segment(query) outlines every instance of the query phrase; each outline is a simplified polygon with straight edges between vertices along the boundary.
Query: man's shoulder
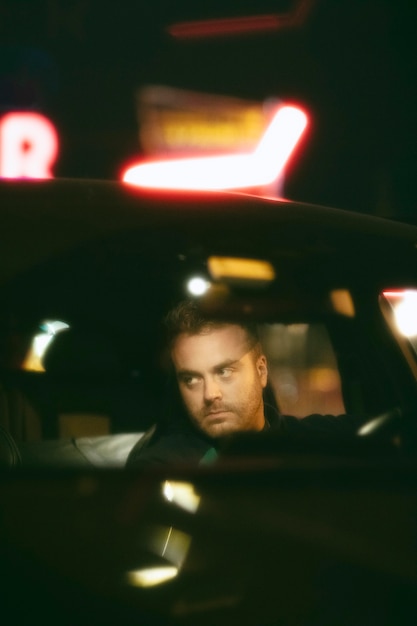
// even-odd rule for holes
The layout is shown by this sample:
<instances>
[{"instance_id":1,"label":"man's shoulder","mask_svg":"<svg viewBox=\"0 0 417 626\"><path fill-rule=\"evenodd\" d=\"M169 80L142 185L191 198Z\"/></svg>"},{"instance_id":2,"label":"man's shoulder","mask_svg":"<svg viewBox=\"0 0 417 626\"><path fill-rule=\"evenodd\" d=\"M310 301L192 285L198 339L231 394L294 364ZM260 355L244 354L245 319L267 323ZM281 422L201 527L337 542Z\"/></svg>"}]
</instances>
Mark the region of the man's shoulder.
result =
<instances>
[{"instance_id":1,"label":"man's shoulder","mask_svg":"<svg viewBox=\"0 0 417 626\"><path fill-rule=\"evenodd\" d=\"M364 418L356 415L346 414L333 415L331 414L311 414L304 417L297 417L290 415L280 415L279 420L275 423L275 427L287 433L304 434L310 433L325 434L345 434L347 435L355 433L364 421Z\"/></svg>"}]
</instances>

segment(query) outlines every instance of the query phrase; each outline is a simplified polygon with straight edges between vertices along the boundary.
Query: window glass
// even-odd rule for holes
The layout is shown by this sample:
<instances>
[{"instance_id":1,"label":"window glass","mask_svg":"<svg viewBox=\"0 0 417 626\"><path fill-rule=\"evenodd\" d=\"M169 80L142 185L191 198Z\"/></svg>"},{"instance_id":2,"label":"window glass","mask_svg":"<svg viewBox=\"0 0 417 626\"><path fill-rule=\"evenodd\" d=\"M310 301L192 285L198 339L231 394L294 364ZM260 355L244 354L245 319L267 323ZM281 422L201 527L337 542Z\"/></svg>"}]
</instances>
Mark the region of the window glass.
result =
<instances>
[{"instance_id":1,"label":"window glass","mask_svg":"<svg viewBox=\"0 0 417 626\"><path fill-rule=\"evenodd\" d=\"M278 406L281 413L294 415L300 417L313 413L336 414L344 413L345 409L342 397L340 377L334 352L325 326L321 324L272 324L264 327L261 332L261 339L269 363L269 378L275 393Z\"/></svg>"}]
</instances>

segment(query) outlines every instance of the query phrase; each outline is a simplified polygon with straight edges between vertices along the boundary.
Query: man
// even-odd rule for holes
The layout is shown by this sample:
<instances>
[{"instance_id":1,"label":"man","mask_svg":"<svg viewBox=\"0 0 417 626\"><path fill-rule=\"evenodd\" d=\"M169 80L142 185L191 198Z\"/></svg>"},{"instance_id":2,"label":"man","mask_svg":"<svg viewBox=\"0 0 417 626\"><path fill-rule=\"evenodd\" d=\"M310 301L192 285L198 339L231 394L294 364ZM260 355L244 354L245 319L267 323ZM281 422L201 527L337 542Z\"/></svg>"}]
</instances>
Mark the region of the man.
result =
<instances>
[{"instance_id":1,"label":"man","mask_svg":"<svg viewBox=\"0 0 417 626\"><path fill-rule=\"evenodd\" d=\"M268 384L267 361L258 337L256 325L210 319L203 316L194 300L181 303L167 315L166 322L170 354L185 417L179 407L170 424L159 425L141 440L129 455L128 466L187 461L202 463L216 457L219 445L227 436L246 431L263 431L271 428L294 433L305 432L325 432L336 425L338 430L352 432L358 422L349 416L321 416L313 415L300 420L292 416L281 416L265 400Z\"/></svg>"},{"instance_id":2,"label":"man","mask_svg":"<svg viewBox=\"0 0 417 626\"><path fill-rule=\"evenodd\" d=\"M204 434L214 439L240 431L252 430L260 432L265 426L263 391L267 383L267 364L258 339L249 329L236 324L216 324L212 322L200 321L195 325L196 318L191 319L194 326L185 328L174 337L171 346L171 355L175 370L179 388L185 407L194 426Z\"/></svg>"}]
</instances>

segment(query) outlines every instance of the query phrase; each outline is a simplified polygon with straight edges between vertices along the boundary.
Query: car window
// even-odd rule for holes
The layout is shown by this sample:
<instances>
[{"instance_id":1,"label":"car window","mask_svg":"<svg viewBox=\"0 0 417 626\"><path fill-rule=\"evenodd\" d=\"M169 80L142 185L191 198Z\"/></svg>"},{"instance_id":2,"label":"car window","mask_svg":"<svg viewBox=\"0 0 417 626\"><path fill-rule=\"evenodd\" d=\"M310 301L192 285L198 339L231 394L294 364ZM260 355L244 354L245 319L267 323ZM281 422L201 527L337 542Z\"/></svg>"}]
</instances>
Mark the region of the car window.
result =
<instances>
[{"instance_id":1,"label":"car window","mask_svg":"<svg viewBox=\"0 0 417 626\"><path fill-rule=\"evenodd\" d=\"M333 414L337 415L345 412L338 367L336 357L326 327L322 324L307 323L299 324L273 324L263 327L261 334L262 343L268 358L270 376L272 385L275 392L277 403L281 412L299 417L314 413Z\"/></svg>"},{"instance_id":2,"label":"car window","mask_svg":"<svg viewBox=\"0 0 417 626\"><path fill-rule=\"evenodd\" d=\"M145 431L166 409L166 399L159 391L165 387L170 376L169 358L164 347L163 319L172 304L182 298L204 299L204 285L208 284L208 264L210 244L191 241L202 234L197 231L188 238L171 240L159 227L158 231L125 233L82 246L33 268L10 283L6 292L11 313L4 312L3 336L10 352L4 351L4 366L16 387L22 386L25 395L41 414L43 437L88 436L130 431ZM343 413L344 409L337 362L325 323L312 323L304 310L304 321L299 322L300 310L296 307L288 316L295 315L298 323L280 322L279 302L285 308L291 304L293 286L290 281L260 291L249 281L248 287L233 286L238 308L240 298L250 297L265 303L267 311L257 318L256 310L252 318L260 323L262 343L268 357L271 383L279 411L300 417L314 412ZM271 267L283 265L283 259L270 257ZM236 250L228 241L220 251ZM203 292L195 291L199 284L203 286ZM307 297L305 308L312 306ZM262 322L266 314L269 323ZM242 243L238 242L240 256ZM153 243L158 237L159 245Z\"/></svg>"},{"instance_id":3,"label":"car window","mask_svg":"<svg viewBox=\"0 0 417 626\"><path fill-rule=\"evenodd\" d=\"M0 424L20 443L60 441L75 441L84 458L93 459L79 439L115 437L125 445L124 435L142 436L158 423L173 424L177 415L184 413L166 340L165 315L178 300L193 299L205 314L259 325L269 373L267 400L278 413L300 420L312 414L361 416L364 420L389 411L399 404L403 387L414 393L402 360L390 347L395 338L380 314L381 274L393 271L383 253L385 242L376 237L353 257L339 215L325 227L303 207L269 204L258 199L233 194L212 205L210 196L139 197L124 190L119 203L109 194L99 201L92 193L79 202L69 238L57 207L49 209L57 224L56 235L37 257L29 229L24 233L32 254L24 264L24 255L16 255L13 265L3 265L4 277L0 287L3 306L0 312ZM78 234L76 219L85 219L92 205L90 226ZM371 254L380 264L368 267L362 262ZM404 267L408 267L408 250L404 248ZM313 220L318 226L312 235Z\"/></svg>"}]
</instances>

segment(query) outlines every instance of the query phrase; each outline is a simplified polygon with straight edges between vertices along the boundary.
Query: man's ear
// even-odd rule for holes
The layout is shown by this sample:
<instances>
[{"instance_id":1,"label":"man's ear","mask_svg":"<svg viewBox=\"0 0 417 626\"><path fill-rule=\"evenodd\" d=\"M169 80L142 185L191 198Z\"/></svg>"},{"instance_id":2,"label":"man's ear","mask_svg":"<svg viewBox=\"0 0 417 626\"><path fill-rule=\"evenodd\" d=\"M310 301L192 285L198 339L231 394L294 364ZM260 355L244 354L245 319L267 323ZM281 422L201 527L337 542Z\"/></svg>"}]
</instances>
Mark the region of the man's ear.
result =
<instances>
[{"instance_id":1,"label":"man's ear","mask_svg":"<svg viewBox=\"0 0 417 626\"><path fill-rule=\"evenodd\" d=\"M258 357L256 364L257 371L261 381L262 387L265 387L267 383L268 377L268 373L267 360L264 354Z\"/></svg>"}]
</instances>

